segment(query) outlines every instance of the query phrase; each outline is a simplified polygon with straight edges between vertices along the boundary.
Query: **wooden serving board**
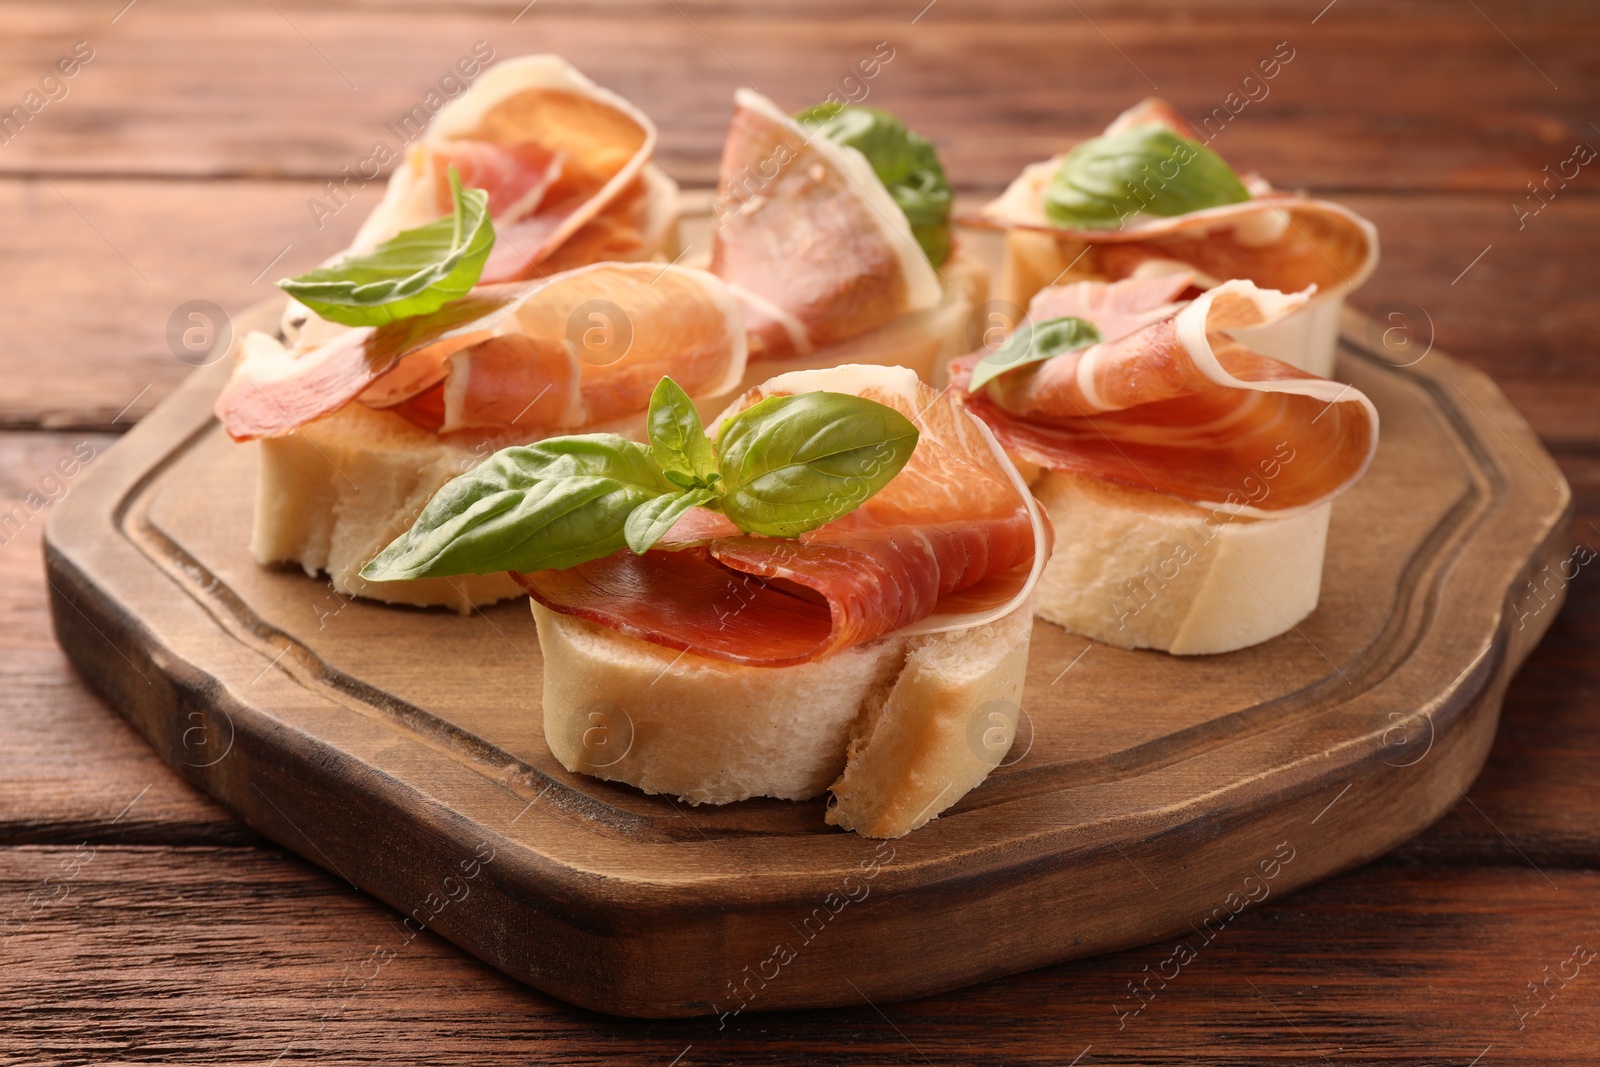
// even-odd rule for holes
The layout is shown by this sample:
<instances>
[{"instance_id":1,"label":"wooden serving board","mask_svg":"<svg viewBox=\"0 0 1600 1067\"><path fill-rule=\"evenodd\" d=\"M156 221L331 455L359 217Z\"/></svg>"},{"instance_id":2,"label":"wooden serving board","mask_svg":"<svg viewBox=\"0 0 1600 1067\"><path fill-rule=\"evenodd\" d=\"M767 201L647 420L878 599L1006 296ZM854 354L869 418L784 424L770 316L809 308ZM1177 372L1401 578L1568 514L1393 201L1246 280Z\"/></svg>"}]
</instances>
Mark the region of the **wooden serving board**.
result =
<instances>
[{"instance_id":1,"label":"wooden serving board","mask_svg":"<svg viewBox=\"0 0 1600 1067\"><path fill-rule=\"evenodd\" d=\"M407 918L361 973L367 977L426 926L522 981L586 1007L631 1016L673 1016L873 1002L910 997L1171 935L1200 952L1241 908L1374 858L1424 828L1460 798L1487 756L1506 684L1558 610L1572 497L1557 467L1491 381L1437 352L1401 369L1365 347L1365 322L1349 315L1338 375L1365 390L1382 414L1382 444L1368 476L1334 505L1320 608L1286 635L1248 651L1196 659L1110 649L1037 622L1019 736L1004 766L935 823L890 843L826 827L822 802L755 801L703 809L565 772L546 750L540 721L541 668L534 624L523 601L465 616L349 601L303 572L259 568L247 555L256 449L231 443L209 414L227 366L206 367L86 472L54 512L45 547L57 637L83 673L174 767L273 839L392 905ZM1152 950L1152 973L1175 949ZM272 323L272 308L237 329Z\"/></svg>"}]
</instances>

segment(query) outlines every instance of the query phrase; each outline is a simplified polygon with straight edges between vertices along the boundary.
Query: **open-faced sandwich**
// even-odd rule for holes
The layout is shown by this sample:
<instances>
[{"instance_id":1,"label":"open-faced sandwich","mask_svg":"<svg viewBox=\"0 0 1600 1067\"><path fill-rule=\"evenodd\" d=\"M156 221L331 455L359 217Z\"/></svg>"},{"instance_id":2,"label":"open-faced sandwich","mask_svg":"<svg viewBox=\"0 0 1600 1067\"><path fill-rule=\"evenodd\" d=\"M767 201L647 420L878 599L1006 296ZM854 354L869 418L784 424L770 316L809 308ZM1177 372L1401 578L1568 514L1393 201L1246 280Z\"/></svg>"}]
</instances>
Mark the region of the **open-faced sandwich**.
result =
<instances>
[{"instance_id":1,"label":"open-faced sandwich","mask_svg":"<svg viewBox=\"0 0 1600 1067\"><path fill-rule=\"evenodd\" d=\"M483 192L455 185L453 214L294 281L292 290L328 319L344 319L339 329L305 330L291 348L260 332L244 337L232 378L214 405L218 418L234 439L261 441L252 553L262 563L296 562L311 573L326 570L335 591L396 602L468 607L519 593L505 575L403 583L371 583L358 576L361 566L407 527L439 486L504 446L582 428L640 433L651 391L662 374L671 373L695 396L727 395L742 377L747 350L740 310L722 282L706 272L656 263L601 263L531 281L476 286L477 272L495 244Z\"/></svg>"},{"instance_id":2,"label":"open-faced sandwich","mask_svg":"<svg viewBox=\"0 0 1600 1067\"><path fill-rule=\"evenodd\" d=\"M1362 476L1376 450L1379 418L1371 402L1356 388L1317 377L1244 347L1231 334L1281 322L1305 306L1309 293L1285 294L1235 280L1211 288L1191 302L1177 302L1192 284L1188 274L1173 274L1106 283L1084 282L1041 290L1030 304L1028 322L1001 346L954 361L950 369L952 390L993 432L1018 465L1036 474L1032 489L1055 523L1059 543L1035 594L1036 612L1066 629L1116 646L1209 654L1243 648L1287 631L1313 610L1318 600L1331 500Z\"/></svg>"},{"instance_id":3,"label":"open-faced sandwich","mask_svg":"<svg viewBox=\"0 0 1600 1067\"><path fill-rule=\"evenodd\" d=\"M236 440L262 440L252 552L261 563L297 563L310 572L326 571L336 592L399 602L467 607L520 593L504 576L376 585L358 577L360 566L410 524L424 503L443 483L505 445L581 428L639 434L654 381L670 372L696 397L726 398L742 380L746 348L738 305L712 274L643 260L671 258L677 250L676 187L649 163L657 135L649 120L624 100L590 82L557 56L512 59L488 69L470 89L440 110L392 176L384 198L347 252L306 275L278 283L294 296L284 320L285 343L259 332L243 338L233 379L217 403L217 415Z\"/></svg>"},{"instance_id":4,"label":"open-faced sandwich","mask_svg":"<svg viewBox=\"0 0 1600 1067\"><path fill-rule=\"evenodd\" d=\"M932 385L947 361L976 347L966 336L972 312L987 297L987 269L952 240L949 222L951 190L933 147L884 111L824 103L792 120L763 95L740 89L723 156L714 211L711 270L726 281L744 306L750 347L747 388L779 372L856 363L907 366Z\"/></svg>"},{"instance_id":5,"label":"open-faced sandwich","mask_svg":"<svg viewBox=\"0 0 1600 1067\"><path fill-rule=\"evenodd\" d=\"M661 381L650 404L647 445L604 433L565 437L504 450L441 489L411 528L365 568L370 581L438 579L509 572L531 594L544 658L543 729L554 756L568 769L701 803L726 803L757 795L797 799L833 792L826 820L869 836L896 837L932 819L983 780L1010 744L990 744L996 722L1015 728L1032 625L1030 597L1050 551L1050 530L1014 466L983 424L903 367L846 366L782 374L739 398L706 433L689 397L670 380Z\"/></svg>"},{"instance_id":6,"label":"open-faced sandwich","mask_svg":"<svg viewBox=\"0 0 1600 1067\"><path fill-rule=\"evenodd\" d=\"M1343 298L1371 275L1379 256L1376 230L1368 221L1341 205L1277 191L1257 174L1239 175L1197 137L1195 129L1163 101L1149 98L1120 115L1105 131L1053 159L1028 166L1002 195L964 223L1007 228L1006 260L998 295L1023 308L1040 288L1082 280L1109 281L1160 274L1187 273L1196 293L1235 278L1290 293L1316 286L1315 295L1294 314L1241 336L1255 350L1320 376L1331 376Z\"/></svg>"}]
</instances>

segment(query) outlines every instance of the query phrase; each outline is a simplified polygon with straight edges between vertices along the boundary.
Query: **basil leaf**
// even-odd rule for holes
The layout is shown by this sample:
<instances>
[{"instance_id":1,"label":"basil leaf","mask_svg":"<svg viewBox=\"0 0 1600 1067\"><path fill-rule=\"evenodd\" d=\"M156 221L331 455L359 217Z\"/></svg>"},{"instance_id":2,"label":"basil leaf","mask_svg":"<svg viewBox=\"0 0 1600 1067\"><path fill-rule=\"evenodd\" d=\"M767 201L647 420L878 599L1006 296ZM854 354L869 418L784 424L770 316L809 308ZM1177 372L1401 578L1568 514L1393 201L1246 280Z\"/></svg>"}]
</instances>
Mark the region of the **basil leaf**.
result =
<instances>
[{"instance_id":1,"label":"basil leaf","mask_svg":"<svg viewBox=\"0 0 1600 1067\"><path fill-rule=\"evenodd\" d=\"M476 468L448 482L428 503L414 525L362 569L361 576L372 581L565 568L605 556L625 546L626 519L639 506L673 490L644 446L612 434L591 434L555 438L500 450Z\"/></svg>"},{"instance_id":2,"label":"basil leaf","mask_svg":"<svg viewBox=\"0 0 1600 1067\"><path fill-rule=\"evenodd\" d=\"M1044 195L1043 210L1050 222L1063 227L1089 229L1120 227L1129 216L1140 214L1168 217L1250 199L1249 191L1222 158L1201 143L1179 136L1164 126L1148 125L1085 141L1072 149L1059 165Z\"/></svg>"},{"instance_id":3,"label":"basil leaf","mask_svg":"<svg viewBox=\"0 0 1600 1067\"><path fill-rule=\"evenodd\" d=\"M663 377L654 390L648 407L647 432L652 456L672 482L686 489L710 484L717 476L715 455L693 402L682 388L669 377ZM687 476L687 481L680 480L676 475Z\"/></svg>"},{"instance_id":4,"label":"basil leaf","mask_svg":"<svg viewBox=\"0 0 1600 1067\"><path fill-rule=\"evenodd\" d=\"M967 388L968 393L974 393L1000 375L1022 366L1047 360L1067 352L1084 348L1101 342L1103 338L1099 330L1087 320L1071 316L1050 319L1038 324L1025 324L1008 337L1000 346L980 359L974 367Z\"/></svg>"},{"instance_id":5,"label":"basil leaf","mask_svg":"<svg viewBox=\"0 0 1600 1067\"><path fill-rule=\"evenodd\" d=\"M625 535L628 546L636 554L643 554L665 535L683 514L692 507L704 505L716 497L715 491L705 488L697 488L683 492L659 496L635 508L625 522Z\"/></svg>"},{"instance_id":6,"label":"basil leaf","mask_svg":"<svg viewBox=\"0 0 1600 1067\"><path fill-rule=\"evenodd\" d=\"M860 151L909 221L914 237L934 267L942 265L950 252L951 236L949 217L952 201L951 188L933 145L883 110L824 103L797 115L800 124L832 141Z\"/></svg>"},{"instance_id":7,"label":"basil leaf","mask_svg":"<svg viewBox=\"0 0 1600 1067\"><path fill-rule=\"evenodd\" d=\"M496 237L487 209L488 193L478 189L463 190L456 169L451 167L449 178L454 198L454 213L421 227L404 231L369 251L348 256L327 267L318 268L296 278L281 280L276 284L326 319L351 326L374 326L432 312L470 291L479 279Z\"/></svg>"},{"instance_id":8,"label":"basil leaf","mask_svg":"<svg viewBox=\"0 0 1600 1067\"><path fill-rule=\"evenodd\" d=\"M915 450L919 435L915 426L896 410L864 398L830 391L766 398L725 421L719 439L719 469L726 484L720 509L744 532L793 538L854 510L882 488L900 471Z\"/></svg>"}]
</instances>

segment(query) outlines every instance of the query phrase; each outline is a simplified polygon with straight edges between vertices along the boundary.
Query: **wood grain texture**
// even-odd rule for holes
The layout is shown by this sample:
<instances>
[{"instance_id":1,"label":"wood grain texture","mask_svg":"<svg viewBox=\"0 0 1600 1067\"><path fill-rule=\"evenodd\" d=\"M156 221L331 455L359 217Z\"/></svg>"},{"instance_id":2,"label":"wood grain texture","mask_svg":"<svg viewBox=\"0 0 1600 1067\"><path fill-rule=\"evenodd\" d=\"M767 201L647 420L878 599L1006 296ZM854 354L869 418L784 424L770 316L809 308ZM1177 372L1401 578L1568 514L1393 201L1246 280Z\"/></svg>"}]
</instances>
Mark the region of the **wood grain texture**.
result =
<instances>
[{"instance_id":1,"label":"wood grain texture","mask_svg":"<svg viewBox=\"0 0 1600 1067\"><path fill-rule=\"evenodd\" d=\"M41 573L41 538L51 502L65 498L115 439L104 435L0 434L0 648L0 836L0 845L40 841L71 845L83 842L194 844L254 841L255 835L202 793L167 770L126 722L113 716L71 668L49 630L46 577Z\"/></svg>"},{"instance_id":2,"label":"wood grain texture","mask_svg":"<svg viewBox=\"0 0 1600 1067\"><path fill-rule=\"evenodd\" d=\"M544 0L520 16L524 3L409 7L401 18L376 5L288 3L245 7L169 1L141 4L112 25L99 4L7 3L0 11L9 30L1 54L17 95L79 38L97 49L64 100L47 106L23 134L0 150L0 169L15 173L329 178L361 158L394 118L415 106L450 64L481 39L503 56L552 50L645 108L662 128L661 161L680 182L712 182L735 87L750 83L790 109L821 100L884 40L894 59L866 84L866 102L894 110L940 146L955 181L964 186L1002 186L1022 167L1093 131L1142 96L1158 91L1194 115L1213 112L1282 41L1294 58L1224 129L1217 147L1286 186L1349 189L1517 189L1587 136L1600 44L1574 4L1531 9L1510 1L1344 6L1314 21L1321 5L1081 5L942 0L898 0L869 7L841 2L754 7L720 2L602 4Z\"/></svg>"},{"instance_id":3,"label":"wood grain texture","mask_svg":"<svg viewBox=\"0 0 1600 1067\"><path fill-rule=\"evenodd\" d=\"M1043 969L943 996L901 1004L865 1003L833 1011L750 1015L728 1020L634 1021L595 1016L520 986L427 932L411 938L390 912L309 865L271 849L126 849L103 845L95 849L10 849L0 852L0 901L33 901L0 945L10 995L0 1003L0 1063L600 1064L629 1067L767 1064L902 1064L1083 1065L1347 1063L1462 1067L1492 1047L1482 1063L1527 1065L1588 1062L1600 988L1591 963L1569 982L1551 981L1543 1010L1528 989L1568 961L1577 945L1600 949L1591 908L1600 880L1595 872L1488 869L1429 871L1370 868L1287 898L1272 894L1205 938L1195 933L1113 956ZM1128 987L1159 971L1172 976L1179 942L1196 953L1167 984L1153 978L1138 999Z\"/></svg>"},{"instance_id":4,"label":"wood grain texture","mask_svg":"<svg viewBox=\"0 0 1600 1067\"><path fill-rule=\"evenodd\" d=\"M189 300L210 300L230 315L273 294L274 280L308 269L345 246L380 193L372 188L318 230L305 203L317 187L307 182L80 181L44 178L0 182L0 215L15 222L0 250L0 276L16 295L0 306L0 331L13 340L0 349L0 373L8 383L0 403L0 425L28 427L88 427L121 431L145 414L194 368L178 358L167 334L176 311Z\"/></svg>"},{"instance_id":5,"label":"wood grain texture","mask_svg":"<svg viewBox=\"0 0 1600 1067\"><path fill-rule=\"evenodd\" d=\"M688 812L675 803L566 773L550 756L537 729L538 656L525 610L513 603L479 613L491 632L456 617L338 601L332 622L307 606L326 591L317 579L259 568L246 555L254 452L227 441L209 415L224 366L197 375L100 465L54 515L46 537L58 636L77 664L173 764L273 837L414 916L485 855L502 857L478 889L476 913L439 907L441 932L517 977L583 1005L627 1015L681 1015L841 1003L840 974L853 974L863 995L892 1000L1146 940L1181 926L1270 858L1276 835L1294 826L1309 839L1300 864L1277 885L1286 890L1371 858L1419 831L1459 798L1490 747L1504 685L1550 618L1512 629L1508 591L1525 573L1566 557L1570 496L1555 467L1489 381L1438 355L1406 370L1350 350L1339 367L1377 403L1386 427L1375 464L1335 513L1320 611L1290 635L1232 656L1185 659L1099 648L1060 690L1054 685L1085 643L1046 623L1037 624L1023 705L1034 723L1027 752L930 827L887 846L823 829L817 804L748 803ZM848 942L808 927L774 976L743 975L774 955L773 941L824 901L823 926L864 887L882 902ZM1037 918L1031 927L996 920L992 902L1009 896ZM440 664L471 664L469 689ZM1134 716L1085 714L1085 710L1135 706Z\"/></svg>"},{"instance_id":6,"label":"wood grain texture","mask_svg":"<svg viewBox=\"0 0 1600 1067\"><path fill-rule=\"evenodd\" d=\"M1529 869L1533 866L1600 868L1600 791L1595 788L1595 768L1600 765L1600 717L1595 714L1600 671L1600 561L1582 565L1567 586L1568 601L1508 691L1493 751L1468 797L1425 833L1393 854L1385 861L1415 865L1498 863ZM1576 497L1575 544L1600 551L1600 456L1587 453L1562 455L1561 464ZM1524 587L1514 610L1531 626L1548 610L1545 589Z\"/></svg>"}]
</instances>

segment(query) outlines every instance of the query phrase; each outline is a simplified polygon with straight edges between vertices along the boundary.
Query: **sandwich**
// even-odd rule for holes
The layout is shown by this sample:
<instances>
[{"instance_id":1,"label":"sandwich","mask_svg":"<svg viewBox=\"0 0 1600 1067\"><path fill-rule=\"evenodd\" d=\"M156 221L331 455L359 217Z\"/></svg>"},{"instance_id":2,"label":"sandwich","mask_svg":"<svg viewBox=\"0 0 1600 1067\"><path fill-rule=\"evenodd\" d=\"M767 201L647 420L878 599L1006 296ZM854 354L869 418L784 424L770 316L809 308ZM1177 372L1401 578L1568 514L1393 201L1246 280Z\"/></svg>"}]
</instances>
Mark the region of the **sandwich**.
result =
<instances>
[{"instance_id":1,"label":"sandwich","mask_svg":"<svg viewBox=\"0 0 1600 1067\"><path fill-rule=\"evenodd\" d=\"M706 434L691 398L669 378L659 383L650 402L647 445L606 434L577 435L504 450L441 489L410 528L362 571L373 582L509 573L531 597L543 656L543 731L554 755L567 769L700 804L725 804L757 795L801 800L832 792L825 820L870 837L897 837L934 818L980 782L1002 760L1015 732L1032 624L1031 595L1050 552L1051 532L1015 467L983 424L904 368L859 365L781 374L735 400Z\"/></svg>"},{"instance_id":2,"label":"sandwich","mask_svg":"<svg viewBox=\"0 0 1600 1067\"><path fill-rule=\"evenodd\" d=\"M1339 204L1278 191L1257 174L1237 175L1169 104L1149 98L1124 112L1102 133L1049 160L1027 167L1000 197L963 222L1006 229L1006 255L998 296L1022 309L1040 288L1082 280L1111 281L1161 274L1189 274L1195 295L1226 280L1243 279L1262 287L1293 293L1315 286L1315 295L1295 314L1240 338L1255 350L1322 377L1332 375L1343 298L1370 277L1379 257L1376 231L1370 222Z\"/></svg>"},{"instance_id":3,"label":"sandwich","mask_svg":"<svg viewBox=\"0 0 1600 1067\"><path fill-rule=\"evenodd\" d=\"M399 603L451 606L462 610L521 593L505 575L377 584L359 577L360 567L408 526L436 489L501 448L583 428L639 435L653 384L669 371L695 396L729 395L743 376L746 351L740 308L720 280L703 271L654 263L600 263L544 278L421 293L454 298L432 308L408 296L358 310L401 316L374 325L344 326L315 343L309 330L291 347L262 332L243 337L233 375L216 402L216 415L234 440L261 442L251 550L257 562L297 564L311 574L325 572L336 592ZM371 264L396 255L393 244L379 246L379 257L325 269L299 291L307 299L343 284L347 295L380 287ZM393 290L416 289L415 258L401 256L403 277ZM433 273L447 275L433 289L448 288L451 255ZM427 241L411 241L412 254Z\"/></svg>"},{"instance_id":4,"label":"sandwich","mask_svg":"<svg viewBox=\"0 0 1600 1067\"><path fill-rule=\"evenodd\" d=\"M583 427L638 433L653 382L671 370L695 396L727 397L742 380L745 348L738 307L719 280L702 272L648 262L677 256L677 188L650 163L657 131L629 102L595 85L557 56L541 55L502 61L438 113L395 171L383 198L346 252L305 275L278 283L292 295L280 339L256 332L242 339L234 378L217 403L218 416L236 440L261 440L252 552L260 563L297 563L310 573L325 572L337 593L462 610L521 592L504 576L377 586L359 579L360 566L408 525L420 507L444 482L505 445Z\"/></svg>"},{"instance_id":5,"label":"sandwich","mask_svg":"<svg viewBox=\"0 0 1600 1067\"><path fill-rule=\"evenodd\" d=\"M790 118L764 96L741 88L722 157L714 214L710 270L725 280L744 306L751 357L744 385L749 388L778 373L856 363L907 366L932 385L949 359L970 351L979 343L967 337L974 310L987 298L987 268L952 239L949 221L951 189L932 145L882 110L827 103Z\"/></svg>"},{"instance_id":6,"label":"sandwich","mask_svg":"<svg viewBox=\"0 0 1600 1067\"><path fill-rule=\"evenodd\" d=\"M1329 381L1249 349L1234 336L1284 321L1308 306L1312 292L1285 294L1242 280L1224 282L1185 302L1193 278L1176 274L1044 288L1031 300L1028 322L1001 345L954 361L950 389L985 424L1032 479L1032 489L1056 526L1059 543L1034 594L1037 614L1073 632L1119 647L1159 649L1175 654L1223 653L1256 644L1291 629L1317 606L1331 501L1361 478L1376 450L1379 417L1371 401L1352 386Z\"/></svg>"}]
</instances>

